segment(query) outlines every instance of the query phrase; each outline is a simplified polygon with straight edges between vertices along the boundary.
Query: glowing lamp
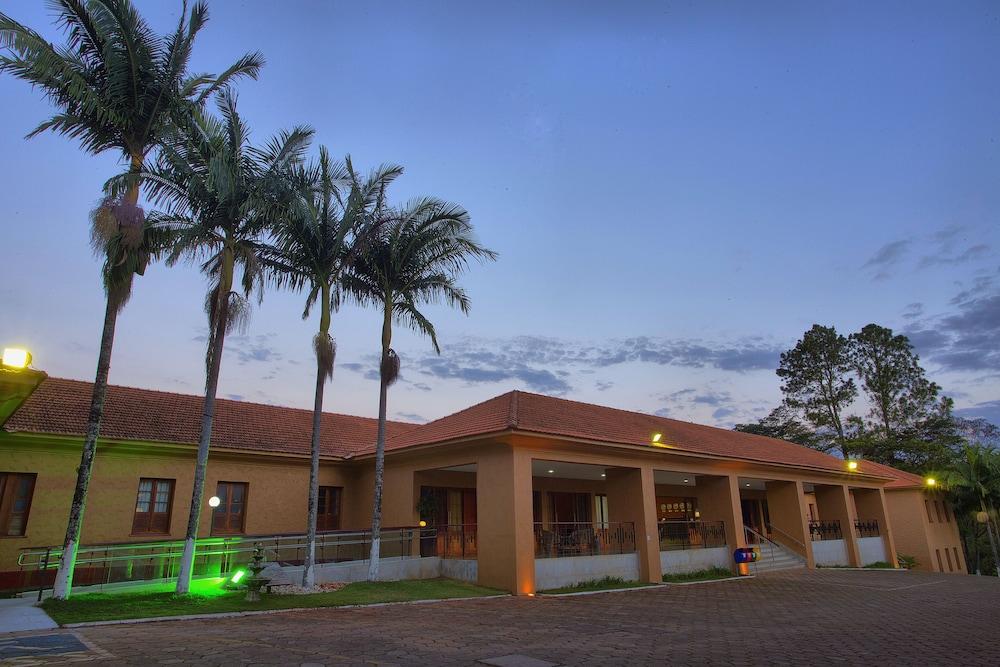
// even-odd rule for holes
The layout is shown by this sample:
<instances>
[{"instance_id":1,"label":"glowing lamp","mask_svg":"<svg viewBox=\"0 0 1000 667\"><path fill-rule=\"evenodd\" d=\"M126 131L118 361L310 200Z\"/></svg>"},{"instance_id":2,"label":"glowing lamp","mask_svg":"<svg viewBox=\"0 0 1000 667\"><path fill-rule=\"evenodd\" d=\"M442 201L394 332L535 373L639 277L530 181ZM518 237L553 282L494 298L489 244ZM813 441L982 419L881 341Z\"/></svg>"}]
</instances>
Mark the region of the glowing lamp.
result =
<instances>
[{"instance_id":1,"label":"glowing lamp","mask_svg":"<svg viewBox=\"0 0 1000 667\"><path fill-rule=\"evenodd\" d=\"M232 576L230 580L232 584L238 584L243 577L247 574L245 569L238 569Z\"/></svg>"},{"instance_id":2,"label":"glowing lamp","mask_svg":"<svg viewBox=\"0 0 1000 667\"><path fill-rule=\"evenodd\" d=\"M658 443L660 442L662 437L662 433L657 433L652 434L652 442L654 443Z\"/></svg>"},{"instance_id":3,"label":"glowing lamp","mask_svg":"<svg viewBox=\"0 0 1000 667\"><path fill-rule=\"evenodd\" d=\"M220 498L217 496L212 496L208 501L209 506L213 508L217 508L220 504Z\"/></svg>"},{"instance_id":4,"label":"glowing lamp","mask_svg":"<svg viewBox=\"0 0 1000 667\"><path fill-rule=\"evenodd\" d=\"M847 462L847 466L848 470L852 471L856 471L858 468L858 462L854 460L851 460Z\"/></svg>"},{"instance_id":5,"label":"glowing lamp","mask_svg":"<svg viewBox=\"0 0 1000 667\"><path fill-rule=\"evenodd\" d=\"M15 369L24 369L31 363L32 357L30 353L25 349L19 348L4 348L2 355L2 366Z\"/></svg>"},{"instance_id":6,"label":"glowing lamp","mask_svg":"<svg viewBox=\"0 0 1000 667\"><path fill-rule=\"evenodd\" d=\"M937 485L937 481L936 479L932 477L927 477L926 482L927 486L931 487L935 487Z\"/></svg>"},{"instance_id":7,"label":"glowing lamp","mask_svg":"<svg viewBox=\"0 0 1000 667\"><path fill-rule=\"evenodd\" d=\"M549 474L553 474L556 472L552 469L551 469L547 471Z\"/></svg>"},{"instance_id":8,"label":"glowing lamp","mask_svg":"<svg viewBox=\"0 0 1000 667\"><path fill-rule=\"evenodd\" d=\"M424 520L420 520L418 524L419 526L419 527L423 528L427 526L427 522Z\"/></svg>"}]
</instances>

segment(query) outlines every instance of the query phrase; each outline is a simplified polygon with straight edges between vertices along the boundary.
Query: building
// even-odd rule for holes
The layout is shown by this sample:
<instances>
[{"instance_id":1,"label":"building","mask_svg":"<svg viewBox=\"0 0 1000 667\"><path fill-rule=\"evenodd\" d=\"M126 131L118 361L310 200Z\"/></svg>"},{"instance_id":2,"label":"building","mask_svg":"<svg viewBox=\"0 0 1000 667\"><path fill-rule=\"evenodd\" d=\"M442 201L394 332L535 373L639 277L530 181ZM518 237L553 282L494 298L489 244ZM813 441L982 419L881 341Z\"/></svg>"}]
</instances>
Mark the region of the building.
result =
<instances>
[{"instance_id":1,"label":"building","mask_svg":"<svg viewBox=\"0 0 1000 667\"><path fill-rule=\"evenodd\" d=\"M852 468L847 462L785 441L514 390L425 425L389 422L385 474L383 551L386 577L453 576L521 594L607 576L658 582L663 573L731 566L735 548L758 546L763 557L756 567L861 566L877 562L896 563L897 551L915 556L922 570L965 571L957 530L946 502L922 487L920 478L864 461ZM170 576L186 528L202 405L202 397L114 386L109 391L83 528L76 584ZM219 505L202 513L199 574L228 572L235 557L259 539L273 549L273 559L292 569L301 564L306 511L312 411L219 399L207 474L206 497L215 495ZM0 531L0 588L30 587L51 573L53 557L45 548L62 543L91 393L91 383L49 378L11 414L0 432ZM320 481L321 579L356 579L365 554L373 491L376 420L326 413L323 420Z\"/></svg>"}]
</instances>

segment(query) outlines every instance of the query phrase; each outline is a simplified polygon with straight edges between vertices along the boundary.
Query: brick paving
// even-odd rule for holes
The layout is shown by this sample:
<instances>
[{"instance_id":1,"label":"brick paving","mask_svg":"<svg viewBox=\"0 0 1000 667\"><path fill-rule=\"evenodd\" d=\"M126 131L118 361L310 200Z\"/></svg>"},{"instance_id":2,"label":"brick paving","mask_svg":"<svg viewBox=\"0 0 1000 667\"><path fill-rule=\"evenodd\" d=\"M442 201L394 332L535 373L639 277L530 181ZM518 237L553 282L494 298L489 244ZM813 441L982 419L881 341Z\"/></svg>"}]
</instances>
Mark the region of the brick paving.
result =
<instances>
[{"instance_id":1,"label":"brick paving","mask_svg":"<svg viewBox=\"0 0 1000 667\"><path fill-rule=\"evenodd\" d=\"M266 616L84 628L74 632L97 652L93 660L119 664L234 665L481 665L478 661L513 654L561 665L619 665L708 664L735 665L870 664L913 665L941 664L1000 665L1000 583L997 579L915 573L798 570L765 574L754 579L563 598L501 598L357 609L322 609Z\"/></svg>"}]
</instances>

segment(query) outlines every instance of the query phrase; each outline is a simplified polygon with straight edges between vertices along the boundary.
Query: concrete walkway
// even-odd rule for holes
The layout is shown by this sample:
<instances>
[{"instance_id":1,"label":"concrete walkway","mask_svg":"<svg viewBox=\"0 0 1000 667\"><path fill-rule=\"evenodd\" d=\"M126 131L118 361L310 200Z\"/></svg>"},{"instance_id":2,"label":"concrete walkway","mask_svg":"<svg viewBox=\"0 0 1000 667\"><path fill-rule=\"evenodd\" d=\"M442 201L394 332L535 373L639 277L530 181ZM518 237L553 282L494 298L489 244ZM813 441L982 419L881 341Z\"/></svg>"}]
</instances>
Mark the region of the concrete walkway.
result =
<instances>
[{"instance_id":1,"label":"concrete walkway","mask_svg":"<svg viewBox=\"0 0 1000 667\"><path fill-rule=\"evenodd\" d=\"M53 629L59 627L41 608L34 606L35 602L34 596L26 598L20 598L0 599L0 634L27 631Z\"/></svg>"}]
</instances>

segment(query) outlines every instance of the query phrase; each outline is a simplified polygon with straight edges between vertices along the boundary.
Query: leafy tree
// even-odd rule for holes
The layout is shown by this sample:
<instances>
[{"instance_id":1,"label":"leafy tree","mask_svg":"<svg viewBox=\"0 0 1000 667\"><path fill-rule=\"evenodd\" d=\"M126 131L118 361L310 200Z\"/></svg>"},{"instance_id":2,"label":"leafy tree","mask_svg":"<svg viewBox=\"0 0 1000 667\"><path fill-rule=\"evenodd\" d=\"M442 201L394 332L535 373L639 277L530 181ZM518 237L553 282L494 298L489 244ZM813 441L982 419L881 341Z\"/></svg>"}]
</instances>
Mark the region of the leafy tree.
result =
<instances>
[{"instance_id":1,"label":"leafy tree","mask_svg":"<svg viewBox=\"0 0 1000 667\"><path fill-rule=\"evenodd\" d=\"M359 302L380 308L383 316L381 339L379 413L377 436L371 546L368 579L374 581L378 578L387 404L387 389L399 377L400 359L391 347L393 323L401 323L430 338L436 352L440 352L433 323L420 311L421 305L443 301L467 314L470 304L468 297L457 284L457 278L467 267L470 259L493 260L497 255L474 241L468 214L462 207L431 198L418 199L399 209L379 207L376 214L387 223L344 279L343 286L347 294Z\"/></svg>"},{"instance_id":2,"label":"leafy tree","mask_svg":"<svg viewBox=\"0 0 1000 667\"><path fill-rule=\"evenodd\" d=\"M177 586L177 594L188 594L200 517L218 381L226 334L236 327L245 326L250 313L249 297L255 291L261 299L264 277L261 258L262 236L289 208L282 195L289 190L281 184L291 168L300 163L311 139L312 130L303 126L281 133L260 148L249 145L249 130L236 110L236 97L227 91L219 97L218 108L221 119L196 111L183 128L166 139L158 160L140 173L152 201L164 209L150 214L157 224L174 229L175 242L166 261L170 266L182 259L199 263L211 285L205 303L209 327L206 355L206 385L202 423L187 530ZM118 182L126 187L132 179L127 175ZM238 277L242 295L233 289Z\"/></svg>"},{"instance_id":3,"label":"leafy tree","mask_svg":"<svg viewBox=\"0 0 1000 667\"><path fill-rule=\"evenodd\" d=\"M336 291L343 275L378 228L380 221L373 214L387 187L403 170L397 166L382 166L364 179L355 172L349 157L343 165L333 162L325 148L321 146L318 163L294 167L288 179L293 188L288 212L273 230L274 244L265 250L264 259L278 285L308 290L302 319L308 317L313 306L318 304L320 310L319 329L313 340L317 363L312 430L307 530L307 548L303 571L302 586L309 588L315 587L315 562L320 442L325 383L332 378L336 344L330 335L331 315L335 305Z\"/></svg>"},{"instance_id":4,"label":"leafy tree","mask_svg":"<svg viewBox=\"0 0 1000 667\"><path fill-rule=\"evenodd\" d=\"M175 121L240 76L256 77L264 59L257 53L246 54L219 76L186 72L196 36L209 17L205 3L196 2L189 13L184 5L176 30L167 36L156 36L128 0L50 0L49 4L66 36L66 44L57 48L34 31L0 12L0 70L32 84L56 107L56 113L28 134L29 139L49 130L78 141L87 153L118 152L135 175ZM80 532L105 399L117 317L131 294L133 275L142 275L151 256L157 251L161 231L148 229L138 203L139 181L118 196L105 199L91 217L93 246L104 259L102 278L106 294L104 324L84 443L59 567L54 584L54 596L59 599L69 598Z\"/></svg>"},{"instance_id":5,"label":"leafy tree","mask_svg":"<svg viewBox=\"0 0 1000 667\"><path fill-rule=\"evenodd\" d=\"M782 354L777 374L783 380L782 388L787 406L802 410L808 420L817 429L832 429L834 436L834 446L838 447L846 459L849 455L843 424L843 413L858 394L853 379L849 377L851 366L848 350L848 338L838 334L834 328L815 324L792 349Z\"/></svg>"},{"instance_id":6,"label":"leafy tree","mask_svg":"<svg viewBox=\"0 0 1000 667\"><path fill-rule=\"evenodd\" d=\"M895 454L920 427L935 416L950 418L950 408L942 410L944 406L938 402L939 386L927 379L918 358L906 336L893 334L893 330L871 323L850 337L850 358L870 404L870 428L880 431L890 465Z\"/></svg>"},{"instance_id":7,"label":"leafy tree","mask_svg":"<svg viewBox=\"0 0 1000 667\"><path fill-rule=\"evenodd\" d=\"M997 575L1000 576L1000 556L998 556L998 528L996 508L997 500L1000 496L1000 454L993 448L980 445L966 445L963 449L961 455L943 477L944 485L951 493L958 513L966 519L967 533L978 524L985 525Z\"/></svg>"},{"instance_id":8,"label":"leafy tree","mask_svg":"<svg viewBox=\"0 0 1000 667\"><path fill-rule=\"evenodd\" d=\"M813 448L821 449L816 433L805 424L798 420L795 414L785 405L781 405L773 410L765 417L757 422L735 425L733 430L780 439Z\"/></svg>"}]
</instances>

